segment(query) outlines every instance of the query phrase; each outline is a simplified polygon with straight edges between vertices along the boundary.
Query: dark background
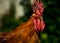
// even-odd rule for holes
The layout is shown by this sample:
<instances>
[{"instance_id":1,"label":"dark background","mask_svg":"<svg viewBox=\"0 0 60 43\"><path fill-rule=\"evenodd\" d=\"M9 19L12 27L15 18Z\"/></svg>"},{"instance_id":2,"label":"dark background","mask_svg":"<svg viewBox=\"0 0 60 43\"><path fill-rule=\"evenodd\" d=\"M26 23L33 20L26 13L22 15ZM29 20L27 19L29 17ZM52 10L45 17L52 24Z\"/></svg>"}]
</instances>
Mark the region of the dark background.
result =
<instances>
[{"instance_id":1,"label":"dark background","mask_svg":"<svg viewBox=\"0 0 60 43\"><path fill-rule=\"evenodd\" d=\"M45 9L44 10L43 14L43 18L45 22L45 28L41 33L40 31L40 35L41 43L60 43L60 1L58 0L42 0L44 4ZM23 1L22 2L21 4L29 10L25 13L27 14L19 20L17 21L13 18L14 12L13 6L12 8L11 6L12 11L11 9L11 15L7 16L4 16L2 20L3 21L3 25L2 29L0 29L1 32L6 32L10 31L14 29L22 23L26 21L32 14L33 12L32 11L31 4L30 6L29 2ZM23 3L25 2L25 4ZM26 4L27 3L29 4Z\"/></svg>"}]
</instances>

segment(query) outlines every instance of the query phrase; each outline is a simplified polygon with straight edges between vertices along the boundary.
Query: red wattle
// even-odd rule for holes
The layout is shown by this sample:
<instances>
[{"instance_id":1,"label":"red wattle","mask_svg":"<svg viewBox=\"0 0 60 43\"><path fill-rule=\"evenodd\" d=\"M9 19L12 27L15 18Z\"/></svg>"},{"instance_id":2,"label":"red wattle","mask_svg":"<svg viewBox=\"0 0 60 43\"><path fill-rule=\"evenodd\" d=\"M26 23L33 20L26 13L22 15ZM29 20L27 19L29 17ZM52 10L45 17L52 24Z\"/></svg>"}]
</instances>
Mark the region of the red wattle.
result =
<instances>
[{"instance_id":1,"label":"red wattle","mask_svg":"<svg viewBox=\"0 0 60 43\"><path fill-rule=\"evenodd\" d=\"M37 20L37 30L40 31L42 29L40 27L42 26L40 24L41 22L39 18Z\"/></svg>"},{"instance_id":2,"label":"red wattle","mask_svg":"<svg viewBox=\"0 0 60 43\"><path fill-rule=\"evenodd\" d=\"M43 31L45 27L45 24L42 18L41 21L41 31Z\"/></svg>"},{"instance_id":3,"label":"red wattle","mask_svg":"<svg viewBox=\"0 0 60 43\"><path fill-rule=\"evenodd\" d=\"M45 27L45 23L44 23L43 19L35 18L33 20L34 25L34 29L38 32L39 31L43 31L44 27Z\"/></svg>"}]
</instances>

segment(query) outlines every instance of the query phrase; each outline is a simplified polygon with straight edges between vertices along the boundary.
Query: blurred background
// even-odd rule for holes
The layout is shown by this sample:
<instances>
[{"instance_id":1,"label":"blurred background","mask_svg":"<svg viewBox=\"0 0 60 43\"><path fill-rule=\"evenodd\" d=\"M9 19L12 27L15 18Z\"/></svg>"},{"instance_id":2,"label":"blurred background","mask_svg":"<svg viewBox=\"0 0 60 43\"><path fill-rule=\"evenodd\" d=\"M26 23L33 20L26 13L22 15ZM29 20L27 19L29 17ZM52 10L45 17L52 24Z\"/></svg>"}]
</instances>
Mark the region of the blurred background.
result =
<instances>
[{"instance_id":1,"label":"blurred background","mask_svg":"<svg viewBox=\"0 0 60 43\"><path fill-rule=\"evenodd\" d=\"M43 18L45 22L45 28L41 33L40 31L40 35L41 43L60 43L60 6L59 2L60 4L59 0L42 0L44 4L45 9L44 10L43 14ZM8 32L12 30L13 30L22 23L28 20L29 18L32 14L33 13L32 10L29 0L23 0L21 3L21 5L23 5L25 9L26 13L25 12L25 16L21 17L19 20L15 20L14 16L15 12L14 14L15 9L14 11L14 6L12 6L10 12L11 12L10 15L7 15L2 18L3 25L1 30L0 28L0 32Z\"/></svg>"}]
</instances>

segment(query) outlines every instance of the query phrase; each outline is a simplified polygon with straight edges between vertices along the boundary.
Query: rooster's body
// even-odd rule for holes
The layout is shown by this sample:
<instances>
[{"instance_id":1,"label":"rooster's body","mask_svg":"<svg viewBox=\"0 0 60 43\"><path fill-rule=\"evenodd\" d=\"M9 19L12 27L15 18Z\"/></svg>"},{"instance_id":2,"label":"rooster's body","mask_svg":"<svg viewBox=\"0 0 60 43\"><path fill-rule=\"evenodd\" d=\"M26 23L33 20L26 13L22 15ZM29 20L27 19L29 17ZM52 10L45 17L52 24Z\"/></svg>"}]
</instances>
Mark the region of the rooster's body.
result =
<instances>
[{"instance_id":1,"label":"rooster's body","mask_svg":"<svg viewBox=\"0 0 60 43\"><path fill-rule=\"evenodd\" d=\"M1 34L0 38L0 40L1 38L0 43L4 43L2 42L7 43L39 43L39 39L37 34L35 30L34 29L33 20L32 22L33 16L31 16L31 18L26 22L22 24L13 31L12 31L8 33L1 33L0 36Z\"/></svg>"},{"instance_id":2,"label":"rooster's body","mask_svg":"<svg viewBox=\"0 0 60 43\"><path fill-rule=\"evenodd\" d=\"M32 5L33 9L33 13L34 12L32 16L27 20L29 21L27 21L24 23L23 23L14 30L10 32L6 33L0 33L0 43L40 43L40 42L37 32L42 31L43 30L45 26L44 22L42 18L42 14L44 9L43 5L40 1L39 3L39 0L35 1L37 0L35 0L34 3L33 7Z\"/></svg>"}]
</instances>

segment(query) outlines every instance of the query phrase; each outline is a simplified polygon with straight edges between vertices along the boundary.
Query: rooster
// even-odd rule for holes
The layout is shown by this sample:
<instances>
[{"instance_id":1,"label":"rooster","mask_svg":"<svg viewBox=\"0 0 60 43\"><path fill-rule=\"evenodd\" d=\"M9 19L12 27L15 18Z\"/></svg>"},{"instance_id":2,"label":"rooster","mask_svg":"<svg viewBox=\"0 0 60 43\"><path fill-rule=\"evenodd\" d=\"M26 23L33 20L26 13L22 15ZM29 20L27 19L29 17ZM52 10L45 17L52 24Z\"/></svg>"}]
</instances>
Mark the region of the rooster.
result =
<instances>
[{"instance_id":1,"label":"rooster","mask_svg":"<svg viewBox=\"0 0 60 43\"><path fill-rule=\"evenodd\" d=\"M38 0L34 0L34 4L32 5L33 13L31 17L24 23L23 23L14 30L10 32L2 32L4 33L0 32L0 43L40 43L40 41L37 33L38 33L44 29L45 25L43 20L42 15L44 8L43 3L42 2Z\"/></svg>"}]
</instances>

